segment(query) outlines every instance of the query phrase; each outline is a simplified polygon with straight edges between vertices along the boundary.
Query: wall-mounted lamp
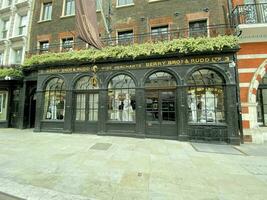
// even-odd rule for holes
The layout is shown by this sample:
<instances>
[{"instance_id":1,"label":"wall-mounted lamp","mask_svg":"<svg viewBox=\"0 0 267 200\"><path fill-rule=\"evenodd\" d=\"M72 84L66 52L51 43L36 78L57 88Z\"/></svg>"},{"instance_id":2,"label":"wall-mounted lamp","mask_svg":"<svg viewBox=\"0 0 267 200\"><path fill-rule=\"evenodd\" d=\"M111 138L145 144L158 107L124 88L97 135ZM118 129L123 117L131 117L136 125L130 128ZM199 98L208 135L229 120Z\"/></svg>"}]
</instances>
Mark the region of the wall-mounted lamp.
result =
<instances>
[{"instance_id":1,"label":"wall-mounted lamp","mask_svg":"<svg viewBox=\"0 0 267 200\"><path fill-rule=\"evenodd\" d=\"M140 17L141 22L142 21L145 21L145 17Z\"/></svg>"},{"instance_id":2,"label":"wall-mounted lamp","mask_svg":"<svg viewBox=\"0 0 267 200\"><path fill-rule=\"evenodd\" d=\"M205 12L209 12L209 8L204 8L203 11Z\"/></svg>"}]
</instances>

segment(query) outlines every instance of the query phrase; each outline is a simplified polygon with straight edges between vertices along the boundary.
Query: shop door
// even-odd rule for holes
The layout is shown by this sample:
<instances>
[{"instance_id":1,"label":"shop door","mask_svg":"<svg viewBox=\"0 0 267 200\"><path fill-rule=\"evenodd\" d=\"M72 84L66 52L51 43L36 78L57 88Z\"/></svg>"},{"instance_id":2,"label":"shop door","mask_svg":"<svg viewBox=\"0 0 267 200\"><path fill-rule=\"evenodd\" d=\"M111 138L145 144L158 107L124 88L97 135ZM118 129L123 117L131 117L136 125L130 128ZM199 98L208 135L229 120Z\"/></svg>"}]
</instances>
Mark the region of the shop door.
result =
<instances>
[{"instance_id":1,"label":"shop door","mask_svg":"<svg viewBox=\"0 0 267 200\"><path fill-rule=\"evenodd\" d=\"M75 104L76 104L75 108L75 112L74 127L75 132L94 133L96 133L98 129L98 110L99 94L97 93L78 93L80 94L76 94L76 99Z\"/></svg>"},{"instance_id":2,"label":"shop door","mask_svg":"<svg viewBox=\"0 0 267 200\"><path fill-rule=\"evenodd\" d=\"M171 137L175 137L179 134L177 134L176 103L176 94L175 90L148 90L150 91L146 91L146 135L149 136L161 137L166 138Z\"/></svg>"},{"instance_id":3,"label":"shop door","mask_svg":"<svg viewBox=\"0 0 267 200\"><path fill-rule=\"evenodd\" d=\"M11 100L10 115L10 127L13 128L18 128L19 112L19 110L20 90L17 89L13 91Z\"/></svg>"}]
</instances>

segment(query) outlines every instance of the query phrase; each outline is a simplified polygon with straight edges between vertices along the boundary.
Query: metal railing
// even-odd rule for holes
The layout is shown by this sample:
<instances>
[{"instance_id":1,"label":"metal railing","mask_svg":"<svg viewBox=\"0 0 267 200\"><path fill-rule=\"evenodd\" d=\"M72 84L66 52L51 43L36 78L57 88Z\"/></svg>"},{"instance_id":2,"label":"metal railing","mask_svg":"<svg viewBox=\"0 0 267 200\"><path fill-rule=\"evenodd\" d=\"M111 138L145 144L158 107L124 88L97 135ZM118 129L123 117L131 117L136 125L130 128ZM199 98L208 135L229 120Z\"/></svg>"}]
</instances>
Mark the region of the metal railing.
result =
<instances>
[{"instance_id":1,"label":"metal railing","mask_svg":"<svg viewBox=\"0 0 267 200\"><path fill-rule=\"evenodd\" d=\"M215 37L221 35L233 35L235 31L233 27L227 24L221 24L219 25L214 25L205 27L189 29L181 29L171 30L158 33L160 34L150 33L136 34L129 38L129 37L119 40L115 37L111 38L101 38L102 44L105 46L114 46L123 45L123 46L136 44L151 43L155 43L161 41L170 41L176 39L187 38L192 37L196 38L197 37ZM90 47L84 42L77 38L75 38L75 42L73 42L71 48L64 48L60 42L51 44L49 44L49 47L44 50L39 48L32 49L28 52L28 56L50 52L56 53L61 52L71 51L78 50L84 50Z\"/></svg>"},{"instance_id":2,"label":"metal railing","mask_svg":"<svg viewBox=\"0 0 267 200\"><path fill-rule=\"evenodd\" d=\"M233 25L246 24L252 24L263 23L267 23L267 3L262 3L260 4L252 4L238 5L232 12L232 21Z\"/></svg>"}]
</instances>

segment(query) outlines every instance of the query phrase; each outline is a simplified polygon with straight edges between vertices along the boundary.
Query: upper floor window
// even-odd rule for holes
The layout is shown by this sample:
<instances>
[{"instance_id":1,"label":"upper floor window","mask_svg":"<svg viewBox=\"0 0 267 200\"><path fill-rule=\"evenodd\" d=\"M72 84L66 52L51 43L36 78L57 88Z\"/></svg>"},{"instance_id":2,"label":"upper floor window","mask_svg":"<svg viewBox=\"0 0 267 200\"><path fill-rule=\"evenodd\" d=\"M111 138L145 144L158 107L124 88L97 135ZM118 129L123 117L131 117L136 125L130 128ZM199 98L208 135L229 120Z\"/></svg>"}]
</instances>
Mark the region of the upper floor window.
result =
<instances>
[{"instance_id":1,"label":"upper floor window","mask_svg":"<svg viewBox=\"0 0 267 200\"><path fill-rule=\"evenodd\" d=\"M164 25L164 26L151 27L151 39L154 40L158 41L161 40L167 40L168 38L168 31L169 27L168 25Z\"/></svg>"},{"instance_id":2,"label":"upper floor window","mask_svg":"<svg viewBox=\"0 0 267 200\"><path fill-rule=\"evenodd\" d=\"M47 20L51 20L52 16L52 2L47 2L49 3L43 3L42 10L42 15L41 20L43 21Z\"/></svg>"},{"instance_id":3,"label":"upper floor window","mask_svg":"<svg viewBox=\"0 0 267 200\"><path fill-rule=\"evenodd\" d=\"M133 0L117 0L117 6L120 6L129 5L133 4Z\"/></svg>"},{"instance_id":4,"label":"upper floor window","mask_svg":"<svg viewBox=\"0 0 267 200\"><path fill-rule=\"evenodd\" d=\"M127 30L129 31L124 31L118 32L118 44L121 45L125 45L133 43L133 30Z\"/></svg>"},{"instance_id":5,"label":"upper floor window","mask_svg":"<svg viewBox=\"0 0 267 200\"><path fill-rule=\"evenodd\" d=\"M40 53L45 53L49 51L49 41L40 41L39 43L39 47Z\"/></svg>"},{"instance_id":6,"label":"upper floor window","mask_svg":"<svg viewBox=\"0 0 267 200\"><path fill-rule=\"evenodd\" d=\"M62 46L61 50L64 51L69 51L73 50L73 44L74 40L73 42L73 37L68 37L70 38L63 38L61 42L62 42L62 44L61 48Z\"/></svg>"},{"instance_id":7,"label":"upper floor window","mask_svg":"<svg viewBox=\"0 0 267 200\"><path fill-rule=\"evenodd\" d=\"M3 65L4 53L2 52L0 52L0 66Z\"/></svg>"},{"instance_id":8,"label":"upper floor window","mask_svg":"<svg viewBox=\"0 0 267 200\"><path fill-rule=\"evenodd\" d=\"M3 39L7 38L8 34L9 20L8 18L7 20L3 20L2 23L2 39Z\"/></svg>"},{"instance_id":9,"label":"upper floor window","mask_svg":"<svg viewBox=\"0 0 267 200\"><path fill-rule=\"evenodd\" d=\"M23 15L25 16L20 16L19 18L18 33L20 35L26 34L27 20L28 19L27 15Z\"/></svg>"},{"instance_id":10,"label":"upper floor window","mask_svg":"<svg viewBox=\"0 0 267 200\"><path fill-rule=\"evenodd\" d=\"M205 19L206 20L201 20L197 21L189 22L189 36L192 37L201 37L205 36L205 38L208 34L207 27L207 20Z\"/></svg>"},{"instance_id":11,"label":"upper floor window","mask_svg":"<svg viewBox=\"0 0 267 200\"><path fill-rule=\"evenodd\" d=\"M18 49L14 49L14 57L13 58L14 64L21 64L22 60L22 56L23 50L22 48Z\"/></svg>"},{"instance_id":12,"label":"upper floor window","mask_svg":"<svg viewBox=\"0 0 267 200\"><path fill-rule=\"evenodd\" d=\"M102 0L96 0L96 9L97 11L101 10L101 8Z\"/></svg>"},{"instance_id":13,"label":"upper floor window","mask_svg":"<svg viewBox=\"0 0 267 200\"><path fill-rule=\"evenodd\" d=\"M76 14L75 13L75 1L73 0L65 0L65 4L64 13L65 16L72 15Z\"/></svg>"}]
</instances>

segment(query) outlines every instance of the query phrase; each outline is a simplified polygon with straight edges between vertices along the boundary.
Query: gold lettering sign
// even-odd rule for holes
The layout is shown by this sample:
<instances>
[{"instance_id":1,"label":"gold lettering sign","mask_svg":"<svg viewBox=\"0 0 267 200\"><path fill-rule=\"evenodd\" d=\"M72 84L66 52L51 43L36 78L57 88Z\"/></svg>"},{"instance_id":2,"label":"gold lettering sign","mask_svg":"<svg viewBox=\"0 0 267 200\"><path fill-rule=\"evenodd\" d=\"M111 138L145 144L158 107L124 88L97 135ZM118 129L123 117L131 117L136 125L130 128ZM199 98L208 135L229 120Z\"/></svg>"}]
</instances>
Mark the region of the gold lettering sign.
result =
<instances>
[{"instance_id":1,"label":"gold lettering sign","mask_svg":"<svg viewBox=\"0 0 267 200\"><path fill-rule=\"evenodd\" d=\"M167 67L176 67L184 65L204 64L223 63L228 63L232 60L230 56L212 56L208 57L203 57L183 58L179 58L166 60L154 61L146 61L133 64L116 64L108 65L110 64L104 65L106 64L98 65L94 65L78 67L58 68L47 69L39 70L39 74L45 74L66 73L91 72L95 73L99 71L109 71L130 70L141 69L146 68Z\"/></svg>"}]
</instances>

